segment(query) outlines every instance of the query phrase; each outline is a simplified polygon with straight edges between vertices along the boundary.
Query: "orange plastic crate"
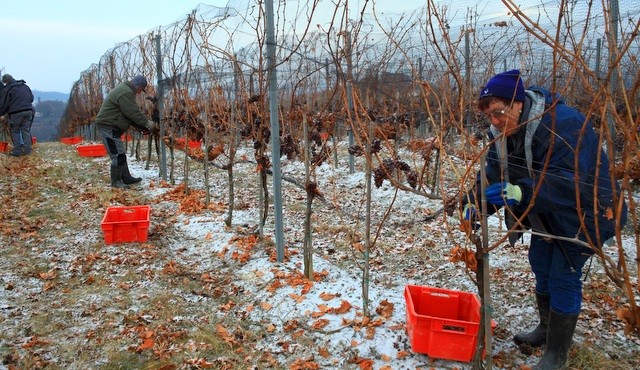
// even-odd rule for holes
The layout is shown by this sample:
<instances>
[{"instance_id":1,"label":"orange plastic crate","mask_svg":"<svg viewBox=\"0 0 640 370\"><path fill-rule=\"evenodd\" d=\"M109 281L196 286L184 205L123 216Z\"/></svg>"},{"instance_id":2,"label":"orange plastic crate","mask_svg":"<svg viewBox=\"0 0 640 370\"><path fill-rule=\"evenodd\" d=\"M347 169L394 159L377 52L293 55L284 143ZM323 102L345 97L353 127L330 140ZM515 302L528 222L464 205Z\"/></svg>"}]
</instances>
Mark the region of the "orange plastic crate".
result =
<instances>
[{"instance_id":1,"label":"orange plastic crate","mask_svg":"<svg viewBox=\"0 0 640 370\"><path fill-rule=\"evenodd\" d=\"M0 153L4 153L8 151L8 142L0 142Z\"/></svg>"},{"instance_id":2,"label":"orange plastic crate","mask_svg":"<svg viewBox=\"0 0 640 370\"><path fill-rule=\"evenodd\" d=\"M477 335L480 322L480 302L477 296L471 293L424 286L406 285L404 294L406 303L406 326L413 352L428 354L429 357L466 362L470 362L474 355L477 342ZM492 321L492 332L495 325Z\"/></svg>"},{"instance_id":3,"label":"orange plastic crate","mask_svg":"<svg viewBox=\"0 0 640 370\"><path fill-rule=\"evenodd\" d=\"M81 141L82 143L82 137L64 137L59 140L62 142L62 143L71 145L80 143Z\"/></svg>"},{"instance_id":4,"label":"orange plastic crate","mask_svg":"<svg viewBox=\"0 0 640 370\"><path fill-rule=\"evenodd\" d=\"M147 205L141 206L118 206L108 207L104 215L101 225L103 231L105 244L136 242L147 242L148 230L150 222L150 214L151 208Z\"/></svg>"},{"instance_id":5,"label":"orange plastic crate","mask_svg":"<svg viewBox=\"0 0 640 370\"><path fill-rule=\"evenodd\" d=\"M77 149L79 155L85 157L97 157L104 156L107 154L105 148L103 144L95 144L93 145L88 145L78 146Z\"/></svg>"}]
</instances>

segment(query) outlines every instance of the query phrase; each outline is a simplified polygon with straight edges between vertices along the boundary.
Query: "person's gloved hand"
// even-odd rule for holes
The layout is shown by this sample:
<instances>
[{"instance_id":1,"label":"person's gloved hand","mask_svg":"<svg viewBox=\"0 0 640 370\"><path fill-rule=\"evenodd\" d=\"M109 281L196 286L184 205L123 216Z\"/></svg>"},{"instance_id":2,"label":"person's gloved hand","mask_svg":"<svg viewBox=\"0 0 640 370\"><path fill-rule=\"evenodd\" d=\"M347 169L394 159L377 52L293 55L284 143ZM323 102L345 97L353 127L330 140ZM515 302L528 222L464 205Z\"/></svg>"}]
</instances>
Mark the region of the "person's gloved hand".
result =
<instances>
[{"instance_id":1,"label":"person's gloved hand","mask_svg":"<svg viewBox=\"0 0 640 370\"><path fill-rule=\"evenodd\" d=\"M468 221L473 221L477 219L478 218L477 211L476 207L472 204L468 203L463 207L462 214L464 219Z\"/></svg>"},{"instance_id":2,"label":"person's gloved hand","mask_svg":"<svg viewBox=\"0 0 640 370\"><path fill-rule=\"evenodd\" d=\"M480 215L476 208L474 204L468 203L463 207L462 214L464 221L468 223L471 230L479 230L481 226L479 221L480 219Z\"/></svg>"},{"instance_id":3,"label":"person's gloved hand","mask_svg":"<svg viewBox=\"0 0 640 370\"><path fill-rule=\"evenodd\" d=\"M147 125L147 129L151 131L152 130L154 130L157 126L157 125L154 121L150 120L148 120Z\"/></svg>"},{"instance_id":4,"label":"person's gloved hand","mask_svg":"<svg viewBox=\"0 0 640 370\"><path fill-rule=\"evenodd\" d=\"M498 182L500 183L495 183L488 186L485 191L485 198L488 203L498 206L505 206L503 205L511 206L519 204L522 199L522 189L517 185L512 184L508 182Z\"/></svg>"}]
</instances>

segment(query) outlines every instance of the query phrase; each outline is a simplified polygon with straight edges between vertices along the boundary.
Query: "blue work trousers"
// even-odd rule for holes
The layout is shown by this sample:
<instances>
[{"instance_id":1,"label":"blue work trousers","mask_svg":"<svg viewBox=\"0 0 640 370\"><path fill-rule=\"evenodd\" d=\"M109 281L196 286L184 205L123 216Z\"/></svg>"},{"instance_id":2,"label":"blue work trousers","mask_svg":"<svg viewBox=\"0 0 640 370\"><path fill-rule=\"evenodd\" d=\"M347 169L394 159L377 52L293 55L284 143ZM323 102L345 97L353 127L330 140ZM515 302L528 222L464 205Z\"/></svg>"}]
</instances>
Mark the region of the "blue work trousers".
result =
<instances>
[{"instance_id":1,"label":"blue work trousers","mask_svg":"<svg viewBox=\"0 0 640 370\"><path fill-rule=\"evenodd\" d=\"M529 261L536 280L536 292L550 295L550 308L555 312L568 315L580 313L582 298L582 270L586 262L593 254L588 248L579 246L575 244L557 240L548 240L536 235L532 235L529 253Z\"/></svg>"}]
</instances>

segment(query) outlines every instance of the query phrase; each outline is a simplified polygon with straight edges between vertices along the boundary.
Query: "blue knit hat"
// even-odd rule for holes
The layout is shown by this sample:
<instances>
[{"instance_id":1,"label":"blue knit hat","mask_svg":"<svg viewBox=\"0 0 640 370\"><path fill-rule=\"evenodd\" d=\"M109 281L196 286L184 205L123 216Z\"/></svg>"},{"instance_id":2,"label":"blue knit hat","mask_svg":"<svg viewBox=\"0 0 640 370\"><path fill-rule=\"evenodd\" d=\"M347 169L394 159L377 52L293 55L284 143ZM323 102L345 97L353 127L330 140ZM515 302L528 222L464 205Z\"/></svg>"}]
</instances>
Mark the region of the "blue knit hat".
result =
<instances>
[{"instance_id":1,"label":"blue knit hat","mask_svg":"<svg viewBox=\"0 0 640 370\"><path fill-rule=\"evenodd\" d=\"M490 79L480 93L480 99L493 96L523 102L525 101L525 93L521 75L519 70L515 69L510 71L504 72L496 75Z\"/></svg>"}]
</instances>

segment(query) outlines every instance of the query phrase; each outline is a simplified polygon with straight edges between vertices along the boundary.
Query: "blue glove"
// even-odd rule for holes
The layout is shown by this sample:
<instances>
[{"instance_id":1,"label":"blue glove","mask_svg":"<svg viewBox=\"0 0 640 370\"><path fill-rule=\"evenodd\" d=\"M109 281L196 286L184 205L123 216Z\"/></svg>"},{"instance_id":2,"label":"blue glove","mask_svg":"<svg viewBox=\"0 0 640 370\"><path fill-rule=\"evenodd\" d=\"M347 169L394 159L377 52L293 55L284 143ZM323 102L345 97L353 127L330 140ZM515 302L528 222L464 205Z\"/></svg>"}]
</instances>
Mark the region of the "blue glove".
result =
<instances>
[{"instance_id":1,"label":"blue glove","mask_svg":"<svg viewBox=\"0 0 640 370\"><path fill-rule=\"evenodd\" d=\"M485 191L485 197L487 202L494 205L499 206L505 206L503 205L511 206L519 204L522 199L522 190L519 185L514 185L508 182L498 182L500 183L495 183L488 186Z\"/></svg>"}]
</instances>

